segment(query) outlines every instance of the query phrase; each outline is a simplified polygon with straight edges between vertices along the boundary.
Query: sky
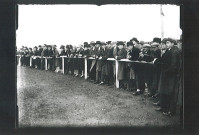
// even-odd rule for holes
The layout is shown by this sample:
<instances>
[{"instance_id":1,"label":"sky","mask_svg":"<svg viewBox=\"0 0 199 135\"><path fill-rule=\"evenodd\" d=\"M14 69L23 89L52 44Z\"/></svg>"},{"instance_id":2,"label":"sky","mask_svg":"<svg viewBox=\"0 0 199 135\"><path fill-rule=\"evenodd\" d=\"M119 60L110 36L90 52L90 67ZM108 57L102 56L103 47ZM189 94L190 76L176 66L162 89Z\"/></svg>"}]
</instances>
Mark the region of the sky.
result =
<instances>
[{"instance_id":1,"label":"sky","mask_svg":"<svg viewBox=\"0 0 199 135\"><path fill-rule=\"evenodd\" d=\"M92 5L19 5L18 22L18 29L16 32L16 39L17 47L25 46L32 47L39 45L47 44L52 45L56 44L57 46L69 44L76 45L82 44L83 42L98 41L96 40L105 41L128 41L135 36L139 41L144 41L148 42L153 40L154 37L161 37L161 24L160 5L104 5L100 6ZM164 14L163 18L164 30L164 37L171 37L177 39L179 39L182 32L180 28L180 7L175 5L163 5L162 8Z\"/></svg>"}]
</instances>

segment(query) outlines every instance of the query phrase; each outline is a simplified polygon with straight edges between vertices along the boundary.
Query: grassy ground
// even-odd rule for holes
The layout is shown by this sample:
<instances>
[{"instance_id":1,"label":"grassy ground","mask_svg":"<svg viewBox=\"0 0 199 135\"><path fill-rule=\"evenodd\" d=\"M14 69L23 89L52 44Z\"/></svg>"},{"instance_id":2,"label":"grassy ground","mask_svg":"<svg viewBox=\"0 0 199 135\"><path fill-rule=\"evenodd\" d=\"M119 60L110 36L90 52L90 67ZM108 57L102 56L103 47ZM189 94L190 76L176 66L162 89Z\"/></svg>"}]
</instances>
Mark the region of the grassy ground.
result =
<instances>
[{"instance_id":1,"label":"grassy ground","mask_svg":"<svg viewBox=\"0 0 199 135\"><path fill-rule=\"evenodd\" d=\"M160 112L156 112L151 100L143 95L137 96L132 95L132 92L116 89L114 87L102 86L94 84L82 78L75 77L70 75L64 75L55 73L51 71L47 71L35 69L24 67L17 67L17 91L18 95L19 117L19 127L34 127L39 126L52 127L59 126L57 127L76 126L173 126L175 127L179 125L179 116L167 117L169 116L163 116Z\"/></svg>"}]
</instances>

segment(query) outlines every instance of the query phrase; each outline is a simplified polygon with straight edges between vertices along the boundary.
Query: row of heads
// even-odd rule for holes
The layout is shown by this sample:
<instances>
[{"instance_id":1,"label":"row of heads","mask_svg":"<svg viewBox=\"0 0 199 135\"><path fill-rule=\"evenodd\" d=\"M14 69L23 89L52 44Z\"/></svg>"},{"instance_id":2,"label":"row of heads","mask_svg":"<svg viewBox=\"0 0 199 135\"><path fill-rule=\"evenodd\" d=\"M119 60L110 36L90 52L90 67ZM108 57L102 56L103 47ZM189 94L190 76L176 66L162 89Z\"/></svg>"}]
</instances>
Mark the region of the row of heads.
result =
<instances>
[{"instance_id":1,"label":"row of heads","mask_svg":"<svg viewBox=\"0 0 199 135\"><path fill-rule=\"evenodd\" d=\"M176 45L178 41L181 41L179 40L176 40L172 38L164 38L162 41L161 38L155 37L152 42L148 42L140 41L136 38L135 37L133 38L129 41L127 43L124 41L115 41L117 42L109 41L105 42L101 41L91 41L90 43L86 42L83 43L82 47L87 48L85 47L90 47L98 45L100 46L107 45L115 45L120 46L120 45L124 46L126 44L128 46L134 46L135 44L139 44L143 46L144 47L152 47L159 46L161 43L166 44L167 40L168 41L172 43L174 43L174 45ZM49 45L45 44L42 46L43 45L38 45L38 47L36 46L33 48L47 47L54 48L58 47L55 45ZM67 46L62 45L61 44L60 49L68 48L69 49L73 48L73 45L65 45ZM22 49L28 49L27 47L22 46ZM32 48L28 48L30 49Z\"/></svg>"}]
</instances>

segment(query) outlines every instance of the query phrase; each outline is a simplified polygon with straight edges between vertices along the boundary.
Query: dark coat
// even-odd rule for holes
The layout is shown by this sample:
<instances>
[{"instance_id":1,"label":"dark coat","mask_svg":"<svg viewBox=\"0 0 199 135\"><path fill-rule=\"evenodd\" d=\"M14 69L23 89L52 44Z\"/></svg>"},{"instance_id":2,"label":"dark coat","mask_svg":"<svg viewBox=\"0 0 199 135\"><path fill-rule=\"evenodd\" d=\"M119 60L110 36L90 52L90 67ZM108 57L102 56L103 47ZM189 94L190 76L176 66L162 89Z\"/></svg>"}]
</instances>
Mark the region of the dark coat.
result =
<instances>
[{"instance_id":1,"label":"dark coat","mask_svg":"<svg viewBox=\"0 0 199 135\"><path fill-rule=\"evenodd\" d=\"M150 55L150 50L144 52L140 52L144 55L143 57L139 57L138 60L141 61L152 62L154 58Z\"/></svg>"},{"instance_id":2,"label":"dark coat","mask_svg":"<svg viewBox=\"0 0 199 135\"><path fill-rule=\"evenodd\" d=\"M137 61L139 57L140 50L139 49L134 47L133 49L127 52L127 55L132 56L128 59L130 60Z\"/></svg>"},{"instance_id":3,"label":"dark coat","mask_svg":"<svg viewBox=\"0 0 199 135\"><path fill-rule=\"evenodd\" d=\"M38 56L41 56L43 49L41 47L38 51Z\"/></svg>"},{"instance_id":4,"label":"dark coat","mask_svg":"<svg viewBox=\"0 0 199 135\"><path fill-rule=\"evenodd\" d=\"M104 51L102 47L99 47L96 52L96 55L98 58L103 56L104 55ZM98 60L97 58L96 67L96 71L101 71L102 65L102 60Z\"/></svg>"},{"instance_id":5,"label":"dark coat","mask_svg":"<svg viewBox=\"0 0 199 135\"><path fill-rule=\"evenodd\" d=\"M91 57L95 58L96 57L97 49L96 47L92 48L91 48L89 52ZM98 60L92 60L92 63L90 69L90 73L91 71L91 69L92 71L95 66L97 61Z\"/></svg>"},{"instance_id":6,"label":"dark coat","mask_svg":"<svg viewBox=\"0 0 199 135\"><path fill-rule=\"evenodd\" d=\"M39 56L39 51L37 50L35 51L33 51L33 56Z\"/></svg>"},{"instance_id":7,"label":"dark coat","mask_svg":"<svg viewBox=\"0 0 199 135\"><path fill-rule=\"evenodd\" d=\"M107 59L111 57L111 53L112 49L107 47L106 47L102 54L102 61L101 59L102 63L102 74L108 76L110 72L111 68L110 64L108 63Z\"/></svg>"},{"instance_id":8,"label":"dark coat","mask_svg":"<svg viewBox=\"0 0 199 135\"><path fill-rule=\"evenodd\" d=\"M113 54L115 58L117 55L118 59L122 59L126 58L127 52L123 47L121 50L116 47L115 49L114 47ZM118 74L117 75L118 80L122 80L126 77L124 77L125 75L124 74L125 68L125 64L121 62L119 62L118 70Z\"/></svg>"},{"instance_id":9,"label":"dark coat","mask_svg":"<svg viewBox=\"0 0 199 135\"><path fill-rule=\"evenodd\" d=\"M160 81L159 84L159 92L162 94L171 95L174 91L174 89L176 82L177 77L178 69L180 62L180 53L178 48L174 46L170 50L166 50L166 51L162 56L160 59L159 63L161 67Z\"/></svg>"},{"instance_id":10,"label":"dark coat","mask_svg":"<svg viewBox=\"0 0 199 135\"><path fill-rule=\"evenodd\" d=\"M136 61L137 61L139 57L140 49L134 47L133 49L127 52L127 57L129 57L129 60ZM127 69L128 69L126 73L128 79L135 79L135 73L136 75L135 70L135 63L128 63Z\"/></svg>"},{"instance_id":11,"label":"dark coat","mask_svg":"<svg viewBox=\"0 0 199 135\"><path fill-rule=\"evenodd\" d=\"M41 53L42 58L43 57L47 57L48 55L48 50L43 50Z\"/></svg>"},{"instance_id":12,"label":"dark coat","mask_svg":"<svg viewBox=\"0 0 199 135\"><path fill-rule=\"evenodd\" d=\"M53 57L54 53L53 55L53 50L48 50L48 57Z\"/></svg>"}]
</instances>

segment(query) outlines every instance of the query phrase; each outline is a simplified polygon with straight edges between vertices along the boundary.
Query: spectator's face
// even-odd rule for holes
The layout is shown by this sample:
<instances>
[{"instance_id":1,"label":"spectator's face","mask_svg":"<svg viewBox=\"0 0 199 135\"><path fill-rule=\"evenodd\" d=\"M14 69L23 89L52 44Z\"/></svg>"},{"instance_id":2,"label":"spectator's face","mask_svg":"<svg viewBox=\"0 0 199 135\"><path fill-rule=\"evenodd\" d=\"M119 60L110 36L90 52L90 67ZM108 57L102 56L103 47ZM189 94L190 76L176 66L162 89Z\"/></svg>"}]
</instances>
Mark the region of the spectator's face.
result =
<instances>
[{"instance_id":1,"label":"spectator's face","mask_svg":"<svg viewBox=\"0 0 199 135\"><path fill-rule=\"evenodd\" d=\"M124 46L122 45L118 45L119 50L120 49L124 48Z\"/></svg>"},{"instance_id":2,"label":"spectator's face","mask_svg":"<svg viewBox=\"0 0 199 135\"><path fill-rule=\"evenodd\" d=\"M142 52L145 53L150 49L148 47L144 47L143 49L142 47Z\"/></svg>"},{"instance_id":3,"label":"spectator's face","mask_svg":"<svg viewBox=\"0 0 199 135\"><path fill-rule=\"evenodd\" d=\"M130 44L127 49L130 50L134 49L133 48L132 44L131 46Z\"/></svg>"},{"instance_id":4,"label":"spectator's face","mask_svg":"<svg viewBox=\"0 0 199 135\"><path fill-rule=\"evenodd\" d=\"M47 50L47 47L45 45L44 50Z\"/></svg>"},{"instance_id":5,"label":"spectator's face","mask_svg":"<svg viewBox=\"0 0 199 135\"><path fill-rule=\"evenodd\" d=\"M174 43L170 42L171 41L166 41L166 44L168 48L170 48L174 46Z\"/></svg>"},{"instance_id":6,"label":"spectator's face","mask_svg":"<svg viewBox=\"0 0 199 135\"><path fill-rule=\"evenodd\" d=\"M132 41L135 46L137 44L137 42L133 40L134 41Z\"/></svg>"},{"instance_id":7,"label":"spectator's face","mask_svg":"<svg viewBox=\"0 0 199 135\"><path fill-rule=\"evenodd\" d=\"M165 43L162 43L160 48L163 50L167 49L167 47Z\"/></svg>"},{"instance_id":8,"label":"spectator's face","mask_svg":"<svg viewBox=\"0 0 199 135\"><path fill-rule=\"evenodd\" d=\"M84 50L88 50L88 47L84 47Z\"/></svg>"},{"instance_id":9,"label":"spectator's face","mask_svg":"<svg viewBox=\"0 0 199 135\"><path fill-rule=\"evenodd\" d=\"M102 45L103 48L107 47L105 46L107 45Z\"/></svg>"}]
</instances>

